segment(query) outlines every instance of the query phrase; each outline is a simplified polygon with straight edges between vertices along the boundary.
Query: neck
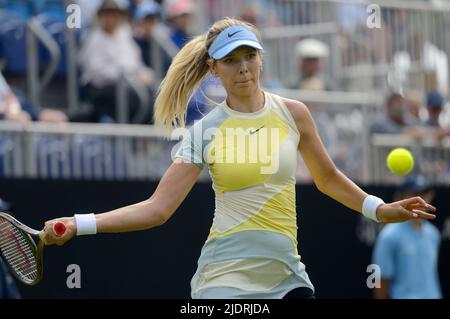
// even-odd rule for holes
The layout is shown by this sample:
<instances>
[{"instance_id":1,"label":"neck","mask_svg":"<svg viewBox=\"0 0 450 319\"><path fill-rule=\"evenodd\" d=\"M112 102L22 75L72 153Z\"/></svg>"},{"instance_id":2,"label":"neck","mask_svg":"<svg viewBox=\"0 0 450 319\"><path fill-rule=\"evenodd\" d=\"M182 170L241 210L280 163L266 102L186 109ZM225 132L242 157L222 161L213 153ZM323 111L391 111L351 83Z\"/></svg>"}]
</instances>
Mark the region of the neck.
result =
<instances>
[{"instance_id":1,"label":"neck","mask_svg":"<svg viewBox=\"0 0 450 319\"><path fill-rule=\"evenodd\" d=\"M238 112L247 113L252 113L256 112L260 110L264 107L265 99L264 92L258 87L255 92L247 96L238 96L231 94L228 95L226 100L229 107L234 110Z\"/></svg>"}]
</instances>

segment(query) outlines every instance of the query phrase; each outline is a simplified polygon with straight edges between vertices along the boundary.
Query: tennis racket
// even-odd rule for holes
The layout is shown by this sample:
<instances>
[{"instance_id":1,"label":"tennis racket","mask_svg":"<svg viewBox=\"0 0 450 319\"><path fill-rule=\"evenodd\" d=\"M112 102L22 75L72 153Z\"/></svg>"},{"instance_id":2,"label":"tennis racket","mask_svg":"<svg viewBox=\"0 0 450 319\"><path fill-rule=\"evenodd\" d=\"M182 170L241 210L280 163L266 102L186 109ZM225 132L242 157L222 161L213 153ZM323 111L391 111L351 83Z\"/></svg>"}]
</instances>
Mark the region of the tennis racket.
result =
<instances>
[{"instance_id":1,"label":"tennis racket","mask_svg":"<svg viewBox=\"0 0 450 319\"><path fill-rule=\"evenodd\" d=\"M8 214L0 212L0 255L16 278L23 283L29 285L36 285L41 281L43 273L43 250L44 246L43 235L43 231L39 231L31 228L23 224ZM56 223L53 228L53 232L58 236L62 236L66 231L66 226L62 223ZM40 238L37 246L32 236Z\"/></svg>"}]
</instances>

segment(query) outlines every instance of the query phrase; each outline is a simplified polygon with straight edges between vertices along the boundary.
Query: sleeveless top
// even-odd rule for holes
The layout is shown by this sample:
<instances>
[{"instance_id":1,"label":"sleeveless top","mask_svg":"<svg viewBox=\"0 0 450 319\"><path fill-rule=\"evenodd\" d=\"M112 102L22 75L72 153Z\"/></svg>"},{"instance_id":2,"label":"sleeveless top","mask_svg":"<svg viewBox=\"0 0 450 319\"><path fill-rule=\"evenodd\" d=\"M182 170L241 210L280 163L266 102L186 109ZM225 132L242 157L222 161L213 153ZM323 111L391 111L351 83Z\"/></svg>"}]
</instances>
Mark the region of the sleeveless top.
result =
<instances>
[{"instance_id":1,"label":"sleeveless top","mask_svg":"<svg viewBox=\"0 0 450 319\"><path fill-rule=\"evenodd\" d=\"M296 183L295 175L300 135L293 118L280 96L264 92L265 100L263 109L253 113L244 113L233 110L228 106L226 100L217 106L201 120L195 123L184 137L180 147L175 156L200 167L208 166L215 193L215 210L213 223L208 237L202 249L197 270L191 281L191 298L281 298L290 290L297 287L307 287L314 290L297 250L297 221L295 187Z\"/></svg>"}]
</instances>

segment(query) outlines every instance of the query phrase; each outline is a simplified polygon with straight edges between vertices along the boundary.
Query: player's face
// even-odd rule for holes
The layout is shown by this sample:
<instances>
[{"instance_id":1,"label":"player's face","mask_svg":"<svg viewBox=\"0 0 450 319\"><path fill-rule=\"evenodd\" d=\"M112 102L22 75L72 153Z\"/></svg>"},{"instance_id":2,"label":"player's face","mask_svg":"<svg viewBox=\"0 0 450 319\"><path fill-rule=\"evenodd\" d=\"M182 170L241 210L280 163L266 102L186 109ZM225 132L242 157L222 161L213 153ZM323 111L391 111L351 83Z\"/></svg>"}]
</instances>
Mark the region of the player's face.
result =
<instances>
[{"instance_id":1,"label":"player's face","mask_svg":"<svg viewBox=\"0 0 450 319\"><path fill-rule=\"evenodd\" d=\"M220 77L221 80L224 87L229 94L240 95L249 95L259 88L259 81L262 62L259 52L254 48L243 46L244 47L239 47L223 58L212 65L211 68L212 73Z\"/></svg>"}]
</instances>

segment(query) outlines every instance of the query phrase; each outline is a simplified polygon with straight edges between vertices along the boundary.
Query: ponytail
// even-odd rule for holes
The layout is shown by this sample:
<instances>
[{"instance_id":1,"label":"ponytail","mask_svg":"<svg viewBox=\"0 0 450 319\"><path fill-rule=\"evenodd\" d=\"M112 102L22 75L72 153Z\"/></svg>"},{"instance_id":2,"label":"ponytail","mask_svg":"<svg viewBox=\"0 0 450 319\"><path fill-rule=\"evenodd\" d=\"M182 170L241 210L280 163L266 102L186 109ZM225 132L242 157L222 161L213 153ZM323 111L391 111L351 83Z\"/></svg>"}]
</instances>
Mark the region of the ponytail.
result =
<instances>
[{"instance_id":1,"label":"ponytail","mask_svg":"<svg viewBox=\"0 0 450 319\"><path fill-rule=\"evenodd\" d=\"M178 53L174 58L165 77L160 85L155 103L155 111L154 118L157 125L167 128L169 132L178 127L184 127L186 119L187 107L190 98L201 82L206 76L209 70L207 62L210 58L208 52L208 48L218 35L225 29L234 25L241 25L245 26L251 30L259 37L259 33L255 27L251 24L243 21L231 18L224 18L211 26L207 33L197 36L187 43Z\"/></svg>"}]
</instances>

